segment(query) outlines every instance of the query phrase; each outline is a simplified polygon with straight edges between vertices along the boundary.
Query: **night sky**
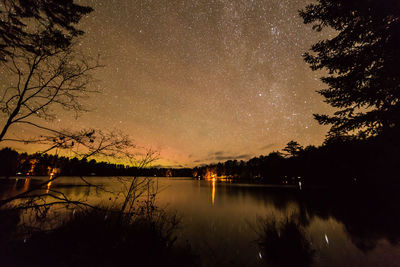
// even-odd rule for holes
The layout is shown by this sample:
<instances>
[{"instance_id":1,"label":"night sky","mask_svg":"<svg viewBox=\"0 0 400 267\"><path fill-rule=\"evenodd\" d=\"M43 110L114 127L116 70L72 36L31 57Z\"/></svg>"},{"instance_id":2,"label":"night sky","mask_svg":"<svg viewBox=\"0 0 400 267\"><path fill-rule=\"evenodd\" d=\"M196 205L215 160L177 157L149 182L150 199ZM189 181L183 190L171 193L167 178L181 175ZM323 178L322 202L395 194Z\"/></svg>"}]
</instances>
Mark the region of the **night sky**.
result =
<instances>
[{"instance_id":1,"label":"night sky","mask_svg":"<svg viewBox=\"0 0 400 267\"><path fill-rule=\"evenodd\" d=\"M325 87L319 79L322 73L312 72L301 56L315 42L328 36L326 32L319 33L312 31L310 25L304 25L297 11L311 1L278 0L209 1L187 0L183 1L159 0L152 1L112 0L77 1L93 7L94 11L78 25L86 32L79 45L86 54L94 56L100 53L101 63L106 66L95 73L96 82L91 85L103 93L90 96L86 103L94 111L84 114L76 120L72 114L61 114L53 124L57 127L75 129L91 127L111 130L116 129L129 133L139 146L149 147L160 151L160 160L154 164L173 167L198 165L232 159L244 160L281 149L292 139L303 145L320 145L328 128L318 125L311 114L329 112L329 107L315 91Z\"/></svg>"}]
</instances>

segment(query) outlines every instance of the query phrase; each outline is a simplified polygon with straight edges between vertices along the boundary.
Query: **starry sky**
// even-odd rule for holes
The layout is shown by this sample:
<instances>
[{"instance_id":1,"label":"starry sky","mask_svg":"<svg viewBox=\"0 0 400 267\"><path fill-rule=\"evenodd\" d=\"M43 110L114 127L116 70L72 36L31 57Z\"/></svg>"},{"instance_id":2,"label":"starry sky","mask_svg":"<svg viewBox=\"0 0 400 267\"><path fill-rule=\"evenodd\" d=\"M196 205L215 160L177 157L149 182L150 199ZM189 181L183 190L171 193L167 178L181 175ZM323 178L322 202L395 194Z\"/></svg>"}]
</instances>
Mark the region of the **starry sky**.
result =
<instances>
[{"instance_id":1,"label":"starry sky","mask_svg":"<svg viewBox=\"0 0 400 267\"><path fill-rule=\"evenodd\" d=\"M84 114L76 120L72 114L62 114L51 124L68 128L91 127L111 130L116 129L129 133L138 145L152 148L160 152L160 159L156 164L174 167L187 167L232 159L245 160L283 148L292 139L303 145L321 145L327 130L314 120L312 114L330 112L329 107L315 91L325 87L319 79L322 73L312 72L301 56L313 43L329 36L327 32L318 33L311 30L311 26L303 24L297 12L311 1L299 0L175 0L81 0L77 3L92 6L95 10L80 22L79 27L87 33L78 44L84 52L93 56L99 54L105 67L96 71L94 75L96 80L91 86L102 91L86 100L91 112Z\"/></svg>"}]
</instances>

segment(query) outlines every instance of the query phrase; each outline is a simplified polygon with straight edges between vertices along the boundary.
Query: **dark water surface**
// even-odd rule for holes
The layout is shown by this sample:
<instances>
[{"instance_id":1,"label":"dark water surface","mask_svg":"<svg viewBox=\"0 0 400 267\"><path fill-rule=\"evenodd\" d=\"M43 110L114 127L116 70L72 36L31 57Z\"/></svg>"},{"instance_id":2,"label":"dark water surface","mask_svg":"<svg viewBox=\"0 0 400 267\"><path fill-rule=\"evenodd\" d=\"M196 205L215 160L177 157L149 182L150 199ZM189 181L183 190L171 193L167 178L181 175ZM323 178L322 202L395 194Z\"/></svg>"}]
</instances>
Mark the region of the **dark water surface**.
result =
<instances>
[{"instance_id":1,"label":"dark water surface","mask_svg":"<svg viewBox=\"0 0 400 267\"><path fill-rule=\"evenodd\" d=\"M295 216L315 252L313 256L313 266L400 266L400 187L326 189L322 188L307 188L300 190L296 187L278 187L262 185L224 183L175 178L152 178L158 185L157 205L177 213L182 219L178 240L182 243L189 243L195 253L201 256L205 266L259 266L263 263L261 250L256 241L259 237L258 224L265 218L273 218L277 221L285 221L288 217ZM73 177L65 177L53 182L52 187L65 193L74 199L84 200L94 204L111 204L121 200L122 196L115 201L115 197L103 192L97 192L95 188L82 186L82 181ZM46 178L15 179L8 183L8 187L1 183L1 198L29 188L34 183ZM100 184L113 191L121 190L121 184L115 178L99 177L91 177L87 180L95 184Z\"/></svg>"}]
</instances>

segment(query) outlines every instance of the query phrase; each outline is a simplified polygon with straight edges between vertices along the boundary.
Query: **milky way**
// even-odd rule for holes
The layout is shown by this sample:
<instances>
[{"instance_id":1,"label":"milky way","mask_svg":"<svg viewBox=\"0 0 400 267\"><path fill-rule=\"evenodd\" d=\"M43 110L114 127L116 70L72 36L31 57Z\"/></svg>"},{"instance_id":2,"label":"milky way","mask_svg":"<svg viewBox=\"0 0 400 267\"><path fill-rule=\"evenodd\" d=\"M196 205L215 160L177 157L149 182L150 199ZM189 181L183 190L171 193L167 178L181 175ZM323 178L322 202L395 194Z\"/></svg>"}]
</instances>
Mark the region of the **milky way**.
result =
<instances>
[{"instance_id":1,"label":"milky way","mask_svg":"<svg viewBox=\"0 0 400 267\"><path fill-rule=\"evenodd\" d=\"M168 166L192 166L234 158L243 160L283 148L289 140L297 140L301 145L321 144L327 129L317 124L311 114L329 112L328 106L315 91L325 87L319 80L320 73L313 73L300 56L316 41L327 37L327 33L312 32L310 25L304 25L297 12L310 1L267 0L225 1L169 1L93 0L79 2L93 7L95 11L81 21L80 26L86 33L79 45L83 51L93 56L99 54L105 67L95 73L96 82L90 86L101 89L102 93L91 96L87 103L93 111L83 115L77 121L73 116L61 115L54 125L73 128L90 127L109 129L119 129L130 134L138 145L154 148L161 152L161 158L157 164Z\"/></svg>"}]
</instances>

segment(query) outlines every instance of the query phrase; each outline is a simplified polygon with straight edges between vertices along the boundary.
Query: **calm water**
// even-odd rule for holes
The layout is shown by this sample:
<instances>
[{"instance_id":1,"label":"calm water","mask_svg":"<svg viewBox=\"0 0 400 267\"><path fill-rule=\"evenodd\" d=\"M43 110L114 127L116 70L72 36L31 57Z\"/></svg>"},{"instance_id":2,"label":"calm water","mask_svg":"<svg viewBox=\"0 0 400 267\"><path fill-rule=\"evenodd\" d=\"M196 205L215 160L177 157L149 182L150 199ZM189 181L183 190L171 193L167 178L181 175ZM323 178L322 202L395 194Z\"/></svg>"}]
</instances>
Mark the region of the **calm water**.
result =
<instances>
[{"instance_id":1,"label":"calm water","mask_svg":"<svg viewBox=\"0 0 400 267\"><path fill-rule=\"evenodd\" d=\"M315 252L313 266L400 266L400 199L399 188L362 189L362 193L354 194L355 189L337 190L330 190L319 188L301 190L297 188L242 184L218 183L188 179L164 178L153 178L158 184L159 191L157 199L158 206L177 212L182 218L178 242L189 243L194 251L202 257L206 266L261 266L260 249L257 244L257 218L274 218L280 222L293 214L297 216ZM91 203L102 204L109 204L115 200L108 194L96 192L95 188L84 187L78 178L60 178L50 186L64 192L75 199L85 200ZM2 188L1 197L27 189L38 180L32 179L19 179ZM121 184L112 178L87 178L91 183L100 184L111 190L121 190Z\"/></svg>"}]
</instances>

